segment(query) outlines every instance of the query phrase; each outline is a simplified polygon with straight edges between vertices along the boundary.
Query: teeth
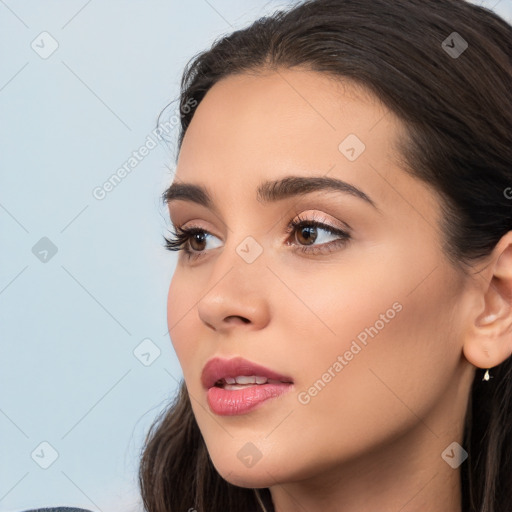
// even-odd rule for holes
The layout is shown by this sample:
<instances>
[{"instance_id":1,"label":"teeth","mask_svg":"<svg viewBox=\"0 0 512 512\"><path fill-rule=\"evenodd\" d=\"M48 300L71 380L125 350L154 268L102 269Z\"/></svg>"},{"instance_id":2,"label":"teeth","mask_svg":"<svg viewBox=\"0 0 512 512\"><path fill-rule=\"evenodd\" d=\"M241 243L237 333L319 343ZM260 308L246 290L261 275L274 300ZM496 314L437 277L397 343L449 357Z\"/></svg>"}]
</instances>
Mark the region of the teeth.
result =
<instances>
[{"instance_id":1,"label":"teeth","mask_svg":"<svg viewBox=\"0 0 512 512\"><path fill-rule=\"evenodd\" d=\"M267 378L258 376L237 376L235 379L237 384L243 385L250 384L262 384L267 382Z\"/></svg>"},{"instance_id":2,"label":"teeth","mask_svg":"<svg viewBox=\"0 0 512 512\"><path fill-rule=\"evenodd\" d=\"M248 387L252 387L249 385L242 385L236 384L232 385L228 384L225 384L223 387L224 390L237 390L244 389Z\"/></svg>"},{"instance_id":3,"label":"teeth","mask_svg":"<svg viewBox=\"0 0 512 512\"><path fill-rule=\"evenodd\" d=\"M267 379L263 377L253 376L237 376L235 379L237 384L260 384L264 383L268 380Z\"/></svg>"},{"instance_id":4,"label":"teeth","mask_svg":"<svg viewBox=\"0 0 512 512\"><path fill-rule=\"evenodd\" d=\"M226 377L219 380L216 384L216 386L222 387L227 390L236 390L243 389L252 385L275 384L282 384L281 381L267 378L262 376L254 376L246 376Z\"/></svg>"},{"instance_id":5,"label":"teeth","mask_svg":"<svg viewBox=\"0 0 512 512\"><path fill-rule=\"evenodd\" d=\"M226 377L223 379L225 384L230 385L236 385L234 384L243 385L247 385L256 384L260 385L269 382L278 382L261 376L236 376L235 378L231 377Z\"/></svg>"}]
</instances>

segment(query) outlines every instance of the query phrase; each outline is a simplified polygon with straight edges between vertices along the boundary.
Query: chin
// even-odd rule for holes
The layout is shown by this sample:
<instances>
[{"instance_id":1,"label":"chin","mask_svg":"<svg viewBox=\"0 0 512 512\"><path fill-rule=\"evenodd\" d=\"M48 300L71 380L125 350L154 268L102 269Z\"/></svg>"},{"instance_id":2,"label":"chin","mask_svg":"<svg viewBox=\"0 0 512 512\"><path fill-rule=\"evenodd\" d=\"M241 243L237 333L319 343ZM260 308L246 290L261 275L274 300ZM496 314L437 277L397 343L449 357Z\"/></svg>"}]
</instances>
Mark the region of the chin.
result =
<instances>
[{"instance_id":1,"label":"chin","mask_svg":"<svg viewBox=\"0 0 512 512\"><path fill-rule=\"evenodd\" d=\"M276 484L276 479L271 477L269 474L264 471L253 472L251 469L243 470L236 470L225 468L229 470L226 472L219 473L222 478L234 486L245 488L267 488Z\"/></svg>"},{"instance_id":2,"label":"chin","mask_svg":"<svg viewBox=\"0 0 512 512\"><path fill-rule=\"evenodd\" d=\"M239 487L248 488L266 488L276 484L276 480L278 476L279 469L272 467L262 459L252 467L244 467L243 463L237 459L234 464L232 457L227 460L221 456L221 460L211 457L214 466L216 470L222 478L231 484Z\"/></svg>"}]
</instances>

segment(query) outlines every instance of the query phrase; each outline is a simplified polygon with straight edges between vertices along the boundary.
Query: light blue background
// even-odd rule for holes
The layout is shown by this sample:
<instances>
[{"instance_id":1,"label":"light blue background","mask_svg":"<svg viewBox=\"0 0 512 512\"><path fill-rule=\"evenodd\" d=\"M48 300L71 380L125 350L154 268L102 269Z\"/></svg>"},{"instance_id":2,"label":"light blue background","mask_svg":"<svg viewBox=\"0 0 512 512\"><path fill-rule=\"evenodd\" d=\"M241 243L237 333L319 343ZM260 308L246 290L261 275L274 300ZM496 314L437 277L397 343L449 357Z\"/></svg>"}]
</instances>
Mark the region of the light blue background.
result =
<instances>
[{"instance_id":1,"label":"light blue background","mask_svg":"<svg viewBox=\"0 0 512 512\"><path fill-rule=\"evenodd\" d=\"M42 506L65 504L103 511L141 511L136 480L139 453L147 428L174 393L182 374L166 333L166 296L176 257L162 249L162 235L168 226L166 210L160 205L160 195L172 178L174 148L160 143L101 201L92 192L108 180L151 137L159 111L177 97L183 65L197 52L207 48L215 38L291 2L218 0L56 1L0 0L0 223L1 235L0 270L0 511L15 511ZM48 237L59 251L42 263L31 250L42 237ZM511 22L512 0L477 2L494 9ZM32 41L40 53L51 48L48 36L37 37L45 30L58 42L58 49L45 60L31 47ZM39 443L48 442L59 454L47 470L39 466L51 461L51 449ZM133 354L137 346L148 339L139 351L146 366Z\"/></svg>"}]
</instances>

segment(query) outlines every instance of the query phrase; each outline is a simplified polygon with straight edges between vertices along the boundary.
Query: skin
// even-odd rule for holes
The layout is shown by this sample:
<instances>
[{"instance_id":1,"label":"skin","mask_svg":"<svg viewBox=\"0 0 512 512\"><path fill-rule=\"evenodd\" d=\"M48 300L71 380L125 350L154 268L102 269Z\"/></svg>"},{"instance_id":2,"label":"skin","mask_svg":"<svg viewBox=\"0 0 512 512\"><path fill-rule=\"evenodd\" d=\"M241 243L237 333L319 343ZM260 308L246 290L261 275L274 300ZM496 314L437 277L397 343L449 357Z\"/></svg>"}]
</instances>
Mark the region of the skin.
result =
<instances>
[{"instance_id":1,"label":"skin","mask_svg":"<svg viewBox=\"0 0 512 512\"><path fill-rule=\"evenodd\" d=\"M478 264L479 275L468 275L452 265L442 251L439 224L440 200L435 191L403 170L395 143L407 133L401 122L369 92L348 82L341 84L313 71L295 69L231 76L215 84L197 108L182 145L174 181L206 185L218 211L182 199L169 202L170 219L178 227L200 227L211 234L200 258L189 262L181 252L171 283L168 299L168 326L190 395L193 411L213 462L220 475L234 485L256 488L269 487L276 511L411 512L460 512L460 467L452 468L440 455L454 441L462 444L463 422L475 367L488 368L498 364L511 354L512 231L503 237L490 256ZM206 362L213 357L241 356L292 377L294 390L240 416L216 416L210 410L199 378ZM263 181L292 175L338 177L360 188L374 201L378 210L357 197L339 192L317 192L266 204L256 199L256 187ZM287 234L286 225L299 214L304 220L316 217L337 228L351 227L351 240L329 253L313 255L294 250L308 244L298 233ZM402 307L366 345L305 405L297 397L317 382L364 329L374 325L396 302ZM367 147L355 161L349 161L337 147L350 134L355 134ZM248 235L262 247L263 253L250 265L235 250ZM263 455L255 465L247 468L236 455L250 441ZM319 229L316 247L338 237Z\"/></svg>"}]
</instances>

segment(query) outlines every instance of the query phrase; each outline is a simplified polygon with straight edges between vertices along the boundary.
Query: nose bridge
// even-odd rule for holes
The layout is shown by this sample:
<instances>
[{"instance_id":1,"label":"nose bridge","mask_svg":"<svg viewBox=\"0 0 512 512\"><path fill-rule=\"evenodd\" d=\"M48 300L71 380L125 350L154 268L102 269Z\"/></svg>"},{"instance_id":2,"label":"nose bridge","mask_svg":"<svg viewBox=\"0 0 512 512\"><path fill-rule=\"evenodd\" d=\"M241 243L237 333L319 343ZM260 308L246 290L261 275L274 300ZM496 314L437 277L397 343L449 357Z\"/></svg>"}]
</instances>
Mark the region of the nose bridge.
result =
<instances>
[{"instance_id":1,"label":"nose bridge","mask_svg":"<svg viewBox=\"0 0 512 512\"><path fill-rule=\"evenodd\" d=\"M212 278L216 280L222 279L219 284L223 281L226 286L233 289L236 293L244 295L264 295L265 291L263 285L268 275L268 270L266 266L266 259L267 251L264 246L263 238L262 234L248 235L241 229L236 232L232 231L228 240L221 253L217 256L214 266L216 267L212 274ZM257 241L256 236L261 239ZM236 234L241 232L241 236ZM225 275L224 279L221 278Z\"/></svg>"},{"instance_id":2,"label":"nose bridge","mask_svg":"<svg viewBox=\"0 0 512 512\"><path fill-rule=\"evenodd\" d=\"M248 235L236 241L234 231L231 231L232 236L215 260L214 269L207 284L207 289L198 304L199 315L203 322L216 330L225 327L241 323L233 322L234 318L241 318L244 323L250 323L254 326L261 328L268 322L269 310L269 295L270 291L266 285L269 272L266 266L265 250L262 243L258 242L255 237Z\"/></svg>"},{"instance_id":3,"label":"nose bridge","mask_svg":"<svg viewBox=\"0 0 512 512\"><path fill-rule=\"evenodd\" d=\"M253 222L249 223L241 219L237 223L232 223L228 231L226 241L221 253L216 258L214 265L216 267L213 274L219 277L230 269L231 279L235 276L242 281L236 283L243 288L243 283L248 282L247 288L252 288L258 281L258 274L265 274L269 272L266 266L266 256L268 251L268 247L264 247L266 235L264 228ZM250 282L254 279L256 283L249 287ZM258 218L257 214L250 217L253 218Z\"/></svg>"}]
</instances>

